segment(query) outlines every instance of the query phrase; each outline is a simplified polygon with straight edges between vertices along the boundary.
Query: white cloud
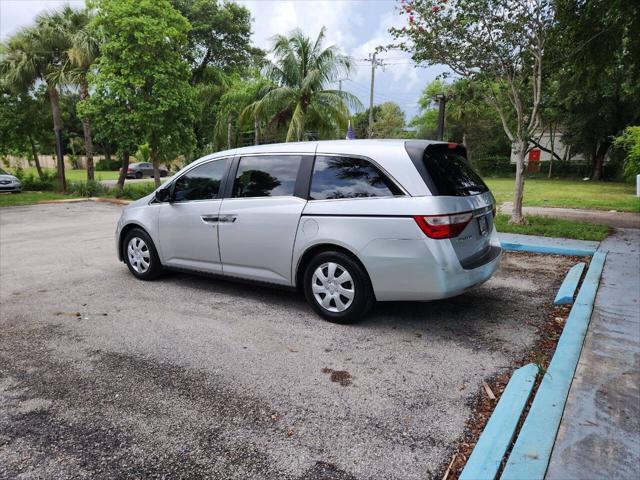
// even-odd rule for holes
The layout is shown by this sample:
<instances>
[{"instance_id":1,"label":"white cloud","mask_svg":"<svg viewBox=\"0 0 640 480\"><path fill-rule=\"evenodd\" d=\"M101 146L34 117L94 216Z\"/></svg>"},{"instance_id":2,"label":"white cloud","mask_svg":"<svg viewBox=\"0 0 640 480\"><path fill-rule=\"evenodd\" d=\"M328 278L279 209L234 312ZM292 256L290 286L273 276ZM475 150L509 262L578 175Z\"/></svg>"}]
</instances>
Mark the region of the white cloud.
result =
<instances>
[{"instance_id":1,"label":"white cloud","mask_svg":"<svg viewBox=\"0 0 640 480\"><path fill-rule=\"evenodd\" d=\"M0 39L3 40L14 33L19 29L32 23L37 15L49 10L55 10L68 3L75 8L81 8L85 5L83 0L0 0Z\"/></svg>"}]
</instances>

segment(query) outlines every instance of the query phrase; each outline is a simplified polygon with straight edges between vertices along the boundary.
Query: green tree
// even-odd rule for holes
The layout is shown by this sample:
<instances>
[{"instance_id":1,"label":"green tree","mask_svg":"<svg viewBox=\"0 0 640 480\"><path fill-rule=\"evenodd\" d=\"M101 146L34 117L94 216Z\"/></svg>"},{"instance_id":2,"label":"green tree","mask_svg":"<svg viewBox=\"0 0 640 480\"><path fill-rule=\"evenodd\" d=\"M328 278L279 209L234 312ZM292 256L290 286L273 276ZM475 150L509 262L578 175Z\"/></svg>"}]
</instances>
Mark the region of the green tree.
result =
<instances>
[{"instance_id":1,"label":"green tree","mask_svg":"<svg viewBox=\"0 0 640 480\"><path fill-rule=\"evenodd\" d=\"M249 9L245 7L232 2L226 2L222 3L217 0L170 0L174 6L191 24L185 56L192 69L192 83L209 83L208 69L212 68L228 72L242 72L254 65L255 61L263 57L263 52L251 45L251 15Z\"/></svg>"},{"instance_id":2,"label":"green tree","mask_svg":"<svg viewBox=\"0 0 640 480\"><path fill-rule=\"evenodd\" d=\"M63 81L63 71L68 60L67 51L70 47L67 36L62 34L58 28L52 28L50 20L56 13L48 13L38 16L33 27L24 28L7 40L0 53L0 70L4 83L16 93L24 93L30 91L40 82L44 83L50 103L55 137L59 189L66 191L63 149L63 139L62 134L63 124L61 112L59 88Z\"/></svg>"},{"instance_id":3,"label":"green tree","mask_svg":"<svg viewBox=\"0 0 640 480\"><path fill-rule=\"evenodd\" d=\"M400 106L393 102L386 102L381 104L379 110L375 116L372 128L372 138L403 138L406 136L405 129L405 115Z\"/></svg>"},{"instance_id":4,"label":"green tree","mask_svg":"<svg viewBox=\"0 0 640 480\"><path fill-rule=\"evenodd\" d=\"M564 130L563 142L570 145L592 162L592 179L601 179L605 159L615 136L620 134L626 126L640 122L640 3L624 0L556 0L557 19L548 53L551 68L549 74L554 90L545 103L555 110L554 114Z\"/></svg>"},{"instance_id":5,"label":"green tree","mask_svg":"<svg viewBox=\"0 0 640 480\"><path fill-rule=\"evenodd\" d=\"M627 180L634 180L638 174L640 176L640 126L630 126L625 129L624 133L616 138L614 142L614 146L621 149L625 152L624 167L624 175Z\"/></svg>"},{"instance_id":6,"label":"green tree","mask_svg":"<svg viewBox=\"0 0 640 480\"><path fill-rule=\"evenodd\" d=\"M80 100L86 100L90 97L88 75L99 53L99 42L94 29L91 25L92 15L88 10L74 10L69 7L65 7L60 18L53 18L49 21L55 21L54 28L57 26L69 39L70 47L67 52L69 62L67 66L66 77L79 87ZM94 180L93 144L91 120L86 116L82 121L84 144L84 151L86 160L87 178L88 182Z\"/></svg>"},{"instance_id":7,"label":"green tree","mask_svg":"<svg viewBox=\"0 0 640 480\"><path fill-rule=\"evenodd\" d=\"M266 77L274 83L260 100L252 104L253 115L259 118L271 118L271 123L286 120L288 124L286 141L302 140L305 132L305 128L312 125L322 134L335 134L338 127L344 131L348 120L349 108L360 108L360 103L357 97L347 92L327 89L328 85L334 83L348 75L352 69L352 60L348 57L340 54L335 46L323 47L325 28L323 27L314 42L301 31L297 29L288 36L279 35L275 36L272 52L274 60L266 69Z\"/></svg>"},{"instance_id":8,"label":"green tree","mask_svg":"<svg viewBox=\"0 0 640 480\"><path fill-rule=\"evenodd\" d=\"M34 163L40 179L44 177L39 158L39 150L49 148L53 140L47 119L50 115L43 94L39 91L35 96L25 92L17 95L6 88L0 91L0 156L12 155L25 156Z\"/></svg>"},{"instance_id":9,"label":"green tree","mask_svg":"<svg viewBox=\"0 0 640 480\"><path fill-rule=\"evenodd\" d=\"M192 124L195 111L195 99L193 90L189 83L190 73L189 66L184 58L189 22L166 0L99 0L94 25L102 39L96 73L90 77L96 92L80 106L82 113L97 122L107 138L118 144L124 162L118 183L122 189L131 151L143 143L149 143L156 185L160 185L159 162L189 151L193 142Z\"/></svg>"},{"instance_id":10,"label":"green tree","mask_svg":"<svg viewBox=\"0 0 640 480\"><path fill-rule=\"evenodd\" d=\"M264 119L256 116L255 111L248 107L259 100L270 85L266 79L260 77L248 80L244 80L236 76L232 81L227 90L221 97L218 106L218 112L215 130L215 145L216 149L231 148L238 143L237 138L240 132L253 130L253 141L256 145L260 143L260 128Z\"/></svg>"},{"instance_id":11,"label":"green tree","mask_svg":"<svg viewBox=\"0 0 640 480\"><path fill-rule=\"evenodd\" d=\"M458 143L462 143L467 149L467 156L471 160L476 157L489 156L510 156L510 147L502 129L500 119L495 110L485 100L485 85L462 78L450 83L437 79L427 85L418 101L420 113L410 121L410 125L416 129L416 138L436 138L438 126L438 111L434 99L437 94L443 93L447 96L445 124L445 139Z\"/></svg>"},{"instance_id":12,"label":"green tree","mask_svg":"<svg viewBox=\"0 0 640 480\"><path fill-rule=\"evenodd\" d=\"M523 223L522 203L524 190L525 161L530 139L538 133L544 76L543 61L546 45L554 14L550 0L536 0L529 2L514 2L510 0L469 0L449 3L445 0L416 0L406 3L400 13L409 15L409 25L392 31L403 47L412 51L414 60L431 64L445 64L461 77L484 83L490 87L486 92L486 100L493 106L500 117L504 131L511 143L516 159L516 175L513 212L510 221L514 223Z\"/></svg>"}]
</instances>

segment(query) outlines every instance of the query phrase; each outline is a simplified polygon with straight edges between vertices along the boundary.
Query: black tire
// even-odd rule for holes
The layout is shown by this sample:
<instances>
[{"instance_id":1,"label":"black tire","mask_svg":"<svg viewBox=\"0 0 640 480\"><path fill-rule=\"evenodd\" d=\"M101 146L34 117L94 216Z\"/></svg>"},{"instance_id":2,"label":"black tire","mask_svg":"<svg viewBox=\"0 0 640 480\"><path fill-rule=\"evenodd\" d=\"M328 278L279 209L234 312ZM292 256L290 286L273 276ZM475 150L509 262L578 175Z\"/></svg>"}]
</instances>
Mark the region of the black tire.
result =
<instances>
[{"instance_id":1,"label":"black tire","mask_svg":"<svg viewBox=\"0 0 640 480\"><path fill-rule=\"evenodd\" d=\"M163 272L163 268L160 262L154 243L148 234L143 230L139 228L135 228L126 233L122 246L122 253L128 268L135 277L141 280L153 280L161 276ZM145 271L142 267L137 266L135 260L130 259L129 249L129 245L132 240L137 238L141 240L144 244L148 253L148 266ZM146 250L142 249L142 256Z\"/></svg>"},{"instance_id":2,"label":"black tire","mask_svg":"<svg viewBox=\"0 0 640 480\"><path fill-rule=\"evenodd\" d=\"M142 172L139 171L135 173L135 178L138 179L144 178L143 177L143 176Z\"/></svg>"},{"instance_id":3,"label":"black tire","mask_svg":"<svg viewBox=\"0 0 640 480\"><path fill-rule=\"evenodd\" d=\"M167 176L168 172L163 170L161 170L160 173L160 177L164 178L165 177Z\"/></svg>"},{"instance_id":4,"label":"black tire","mask_svg":"<svg viewBox=\"0 0 640 480\"><path fill-rule=\"evenodd\" d=\"M307 301L317 314L331 322L343 324L352 323L362 319L375 302L374 294L368 274L360 263L349 255L335 251L325 251L314 256L306 265L303 276L303 289ZM353 293L352 302L342 311L331 311L320 304L313 290L313 283L324 289L324 284L317 283L321 280L313 275L319 268L332 263L337 265L336 274L340 273L337 269L346 271L351 278ZM333 295L333 299L329 300L329 308L340 309L334 297L340 293L334 281L334 291L329 294L329 298ZM339 301L344 305L349 298L341 295ZM324 300L326 295L321 292L317 295ZM326 276L328 266L321 270ZM339 287L349 286L349 281ZM336 276L340 278L341 274Z\"/></svg>"}]
</instances>

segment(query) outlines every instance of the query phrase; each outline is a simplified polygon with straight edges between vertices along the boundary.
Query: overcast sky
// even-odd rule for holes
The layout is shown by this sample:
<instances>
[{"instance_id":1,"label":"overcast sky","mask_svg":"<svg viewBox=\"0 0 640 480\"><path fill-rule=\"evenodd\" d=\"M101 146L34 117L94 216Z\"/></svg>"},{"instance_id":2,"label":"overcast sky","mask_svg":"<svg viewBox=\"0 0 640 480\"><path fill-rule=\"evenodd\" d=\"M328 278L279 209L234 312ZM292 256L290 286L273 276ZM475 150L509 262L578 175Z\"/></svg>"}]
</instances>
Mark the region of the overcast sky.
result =
<instances>
[{"instance_id":1,"label":"overcast sky","mask_svg":"<svg viewBox=\"0 0 640 480\"><path fill-rule=\"evenodd\" d=\"M295 28L300 28L314 38L322 26L327 26L327 45L334 44L356 59L357 67L350 79L343 82L343 88L357 95L366 107L369 101L370 64L363 61L376 46L388 44L391 40L388 29L407 19L397 14L398 1L394 0L238 0L251 10L253 19L253 44L266 50L270 48L270 38L277 33L285 33ZM416 102L424 86L444 70L439 67L416 67L405 52L389 51L378 55L388 65L383 69L377 68L376 75L375 104L391 100L399 104L406 113L407 121L417 112ZM27 25L42 11L55 9L67 3L81 8L85 1L43 0L0 0L0 38L4 39L22 26Z\"/></svg>"}]
</instances>

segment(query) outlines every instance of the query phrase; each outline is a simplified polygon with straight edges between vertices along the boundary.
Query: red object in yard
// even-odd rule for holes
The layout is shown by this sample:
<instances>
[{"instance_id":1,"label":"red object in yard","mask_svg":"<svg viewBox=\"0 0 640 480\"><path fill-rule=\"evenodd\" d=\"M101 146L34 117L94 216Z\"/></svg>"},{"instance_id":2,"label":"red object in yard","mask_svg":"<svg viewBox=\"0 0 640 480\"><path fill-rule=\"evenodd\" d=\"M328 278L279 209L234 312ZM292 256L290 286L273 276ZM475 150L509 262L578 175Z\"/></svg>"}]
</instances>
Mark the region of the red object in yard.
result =
<instances>
[{"instance_id":1,"label":"red object in yard","mask_svg":"<svg viewBox=\"0 0 640 480\"><path fill-rule=\"evenodd\" d=\"M540 161L541 150L537 149L532 149L529 153L529 161L533 161L535 162Z\"/></svg>"},{"instance_id":2,"label":"red object in yard","mask_svg":"<svg viewBox=\"0 0 640 480\"><path fill-rule=\"evenodd\" d=\"M540 161L541 149L533 149L529 151L528 162L528 166L527 171L531 173L536 173L540 171Z\"/></svg>"}]
</instances>

